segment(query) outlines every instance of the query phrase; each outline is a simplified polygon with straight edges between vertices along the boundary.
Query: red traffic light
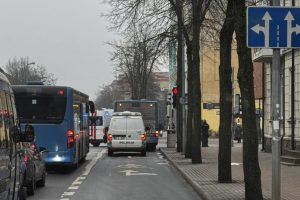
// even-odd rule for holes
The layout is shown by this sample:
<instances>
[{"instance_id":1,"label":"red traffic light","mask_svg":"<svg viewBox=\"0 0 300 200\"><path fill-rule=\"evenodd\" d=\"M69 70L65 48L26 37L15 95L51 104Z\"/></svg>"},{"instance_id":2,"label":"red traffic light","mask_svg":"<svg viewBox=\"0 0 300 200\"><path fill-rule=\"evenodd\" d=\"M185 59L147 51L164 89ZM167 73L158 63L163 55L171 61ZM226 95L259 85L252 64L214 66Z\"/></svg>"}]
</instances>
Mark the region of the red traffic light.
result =
<instances>
[{"instance_id":1,"label":"red traffic light","mask_svg":"<svg viewBox=\"0 0 300 200\"><path fill-rule=\"evenodd\" d=\"M177 87L173 87L172 92L173 95L178 96L178 91Z\"/></svg>"}]
</instances>

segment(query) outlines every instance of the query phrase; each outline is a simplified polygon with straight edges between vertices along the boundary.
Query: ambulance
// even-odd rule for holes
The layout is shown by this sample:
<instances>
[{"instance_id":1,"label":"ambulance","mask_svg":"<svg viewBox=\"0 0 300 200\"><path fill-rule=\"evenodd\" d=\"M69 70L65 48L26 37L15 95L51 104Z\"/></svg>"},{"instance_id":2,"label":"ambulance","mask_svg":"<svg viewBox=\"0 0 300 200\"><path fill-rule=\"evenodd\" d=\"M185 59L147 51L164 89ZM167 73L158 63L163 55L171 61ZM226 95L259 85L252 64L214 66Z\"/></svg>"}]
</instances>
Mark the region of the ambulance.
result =
<instances>
[{"instance_id":1,"label":"ambulance","mask_svg":"<svg viewBox=\"0 0 300 200\"><path fill-rule=\"evenodd\" d=\"M95 147L99 147L101 143L107 143L107 133L111 118L113 111L113 109L108 109L104 108L100 110L95 110L95 112L90 114L89 121L89 132L90 140L89 138L90 144L91 144Z\"/></svg>"}]
</instances>

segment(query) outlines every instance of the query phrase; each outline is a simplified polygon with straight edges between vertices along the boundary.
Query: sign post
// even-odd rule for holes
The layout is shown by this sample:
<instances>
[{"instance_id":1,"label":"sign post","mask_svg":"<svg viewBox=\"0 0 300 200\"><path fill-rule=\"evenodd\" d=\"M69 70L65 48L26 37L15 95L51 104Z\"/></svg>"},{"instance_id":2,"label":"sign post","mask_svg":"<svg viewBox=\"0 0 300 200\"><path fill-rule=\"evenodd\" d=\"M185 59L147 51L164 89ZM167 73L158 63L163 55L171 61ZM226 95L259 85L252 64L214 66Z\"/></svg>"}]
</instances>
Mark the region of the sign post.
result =
<instances>
[{"instance_id":1,"label":"sign post","mask_svg":"<svg viewBox=\"0 0 300 200\"><path fill-rule=\"evenodd\" d=\"M272 78L271 95L271 107L272 113L271 117L272 121L272 200L281 200L281 179L280 156L281 139L280 130L281 106L281 92L280 88L281 84L280 69L280 48L300 48L300 8L290 7L280 7L280 0L273 0L273 5L276 7L248 7L247 12L247 44L249 48L273 48L272 66L271 73Z\"/></svg>"}]
</instances>

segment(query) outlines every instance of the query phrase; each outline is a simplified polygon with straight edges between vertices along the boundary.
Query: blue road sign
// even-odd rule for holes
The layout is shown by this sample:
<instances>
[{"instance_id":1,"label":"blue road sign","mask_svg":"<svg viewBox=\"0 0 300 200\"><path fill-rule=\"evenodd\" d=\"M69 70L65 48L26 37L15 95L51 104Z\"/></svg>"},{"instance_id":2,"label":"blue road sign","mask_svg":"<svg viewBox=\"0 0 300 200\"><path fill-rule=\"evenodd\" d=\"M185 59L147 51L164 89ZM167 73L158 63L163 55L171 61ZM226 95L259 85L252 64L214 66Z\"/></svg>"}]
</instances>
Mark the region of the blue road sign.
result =
<instances>
[{"instance_id":1,"label":"blue road sign","mask_svg":"<svg viewBox=\"0 0 300 200\"><path fill-rule=\"evenodd\" d=\"M247 46L250 48L300 48L300 7L272 7L247 7Z\"/></svg>"}]
</instances>

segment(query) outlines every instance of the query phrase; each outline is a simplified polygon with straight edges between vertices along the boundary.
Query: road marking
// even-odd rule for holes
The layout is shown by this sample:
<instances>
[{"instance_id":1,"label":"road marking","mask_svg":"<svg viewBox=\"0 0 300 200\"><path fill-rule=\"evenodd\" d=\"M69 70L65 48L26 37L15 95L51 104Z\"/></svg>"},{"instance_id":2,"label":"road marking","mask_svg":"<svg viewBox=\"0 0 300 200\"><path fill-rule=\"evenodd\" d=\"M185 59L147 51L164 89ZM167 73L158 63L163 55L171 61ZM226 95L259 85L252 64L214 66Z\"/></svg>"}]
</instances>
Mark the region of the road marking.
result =
<instances>
[{"instance_id":1,"label":"road marking","mask_svg":"<svg viewBox=\"0 0 300 200\"><path fill-rule=\"evenodd\" d=\"M159 174L151 173L139 173L138 171L130 170L125 170L123 171L119 171L122 173L126 172L125 173L125 175L128 176L141 175L146 176L157 175Z\"/></svg>"},{"instance_id":2,"label":"road marking","mask_svg":"<svg viewBox=\"0 0 300 200\"><path fill-rule=\"evenodd\" d=\"M80 187L78 186L71 186L67 189L72 190L76 190Z\"/></svg>"},{"instance_id":3,"label":"road marking","mask_svg":"<svg viewBox=\"0 0 300 200\"><path fill-rule=\"evenodd\" d=\"M159 165L168 165L170 163L164 162L160 163L156 163Z\"/></svg>"},{"instance_id":4,"label":"road marking","mask_svg":"<svg viewBox=\"0 0 300 200\"><path fill-rule=\"evenodd\" d=\"M164 156L159 156L160 159L164 159Z\"/></svg>"},{"instance_id":5,"label":"road marking","mask_svg":"<svg viewBox=\"0 0 300 200\"><path fill-rule=\"evenodd\" d=\"M132 157L133 156L128 156L128 159L131 159Z\"/></svg>"},{"instance_id":6,"label":"road marking","mask_svg":"<svg viewBox=\"0 0 300 200\"><path fill-rule=\"evenodd\" d=\"M76 193L73 191L68 191L71 190L78 190L79 188L78 184L79 185L81 185L86 178L86 176L88 176L91 170L97 162L103 155L105 152L106 154L106 150L102 150L102 151L96 154L96 155L85 168L85 169L81 175L76 178L73 182L69 188L68 186L68 190L63 193L60 200L69 200L69 198L64 198L67 196L72 196Z\"/></svg>"},{"instance_id":7,"label":"road marking","mask_svg":"<svg viewBox=\"0 0 300 200\"><path fill-rule=\"evenodd\" d=\"M82 184L82 181L75 181L71 184L74 185L78 185Z\"/></svg>"},{"instance_id":8,"label":"road marking","mask_svg":"<svg viewBox=\"0 0 300 200\"><path fill-rule=\"evenodd\" d=\"M65 192L64 191L63 196L72 196L76 193L74 192Z\"/></svg>"},{"instance_id":9,"label":"road marking","mask_svg":"<svg viewBox=\"0 0 300 200\"><path fill-rule=\"evenodd\" d=\"M142 165L132 164L126 164L124 165L120 165L116 167L119 168L125 168L129 169L134 168L136 169L141 168L146 168L146 167Z\"/></svg>"}]
</instances>

